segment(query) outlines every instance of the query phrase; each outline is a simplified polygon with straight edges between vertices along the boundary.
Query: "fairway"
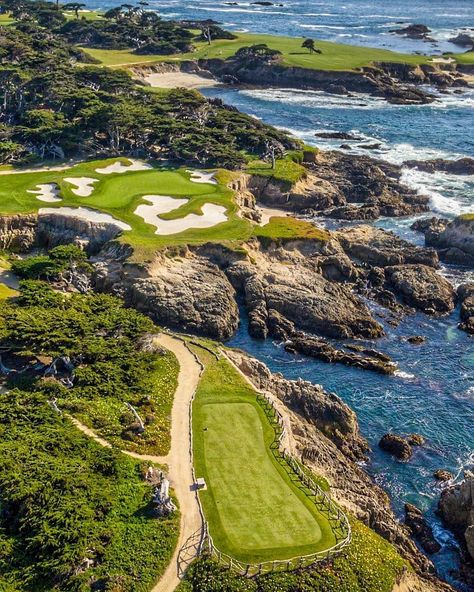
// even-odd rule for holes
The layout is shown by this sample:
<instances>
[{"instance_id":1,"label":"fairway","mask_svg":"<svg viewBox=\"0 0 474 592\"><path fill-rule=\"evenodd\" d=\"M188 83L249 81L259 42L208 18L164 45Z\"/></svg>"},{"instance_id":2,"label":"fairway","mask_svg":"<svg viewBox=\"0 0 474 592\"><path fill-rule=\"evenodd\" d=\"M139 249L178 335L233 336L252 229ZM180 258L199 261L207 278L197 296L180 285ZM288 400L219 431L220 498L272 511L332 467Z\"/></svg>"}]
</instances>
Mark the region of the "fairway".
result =
<instances>
[{"instance_id":1,"label":"fairway","mask_svg":"<svg viewBox=\"0 0 474 592\"><path fill-rule=\"evenodd\" d=\"M326 549L335 544L335 538L326 517L319 513L297 482L291 481L284 467L275 457L270 447L274 437L274 431L257 399L253 390L226 360L215 361L210 358L206 360L206 369L198 389L193 409L194 416L193 425L196 476L206 478L207 489L200 494L211 535L217 548L237 559L249 563L298 557Z\"/></svg>"},{"instance_id":2,"label":"fairway","mask_svg":"<svg viewBox=\"0 0 474 592\"><path fill-rule=\"evenodd\" d=\"M133 246L136 252L149 252L159 247L177 244L184 244L215 240L244 240L250 236L252 228L250 223L238 217L232 191L223 183L219 182L219 171L216 176L218 182L197 182L191 179L193 172L174 168L152 168L107 174L96 172L107 170L108 166L121 161L126 167L132 161L122 158L86 162L60 170L44 170L36 172L17 172L4 170L0 176L0 215L35 212L46 206L94 209L107 214L132 228L122 234L122 240ZM190 219L199 220L213 203L220 211L225 212L222 221L207 228L190 228L185 231L166 235L156 234L156 226L146 222L136 211L140 204L146 204L148 195L167 196L181 199L176 201L177 207L159 215L164 220L177 220L193 214ZM56 188L55 198L48 197L39 189L46 186ZM87 191L78 192L77 188L84 180L88 181ZM54 205L44 201L55 201Z\"/></svg>"},{"instance_id":3,"label":"fairway","mask_svg":"<svg viewBox=\"0 0 474 592\"><path fill-rule=\"evenodd\" d=\"M138 55L126 50L112 50L94 49L83 47L84 51L100 61L105 65L114 67L142 63L180 61L217 58L224 59L232 56L242 47L263 43L272 49L279 50L282 54L282 64L289 66L297 66L305 68L327 70L350 70L360 68L379 61L413 64L427 63L430 58L425 56L398 53L382 49L333 43L316 39L316 46L322 50L323 54L311 54L301 47L304 37L291 37L244 33L238 33L235 40L214 40L210 46L205 42L193 42L196 48L194 52L171 55Z\"/></svg>"}]
</instances>

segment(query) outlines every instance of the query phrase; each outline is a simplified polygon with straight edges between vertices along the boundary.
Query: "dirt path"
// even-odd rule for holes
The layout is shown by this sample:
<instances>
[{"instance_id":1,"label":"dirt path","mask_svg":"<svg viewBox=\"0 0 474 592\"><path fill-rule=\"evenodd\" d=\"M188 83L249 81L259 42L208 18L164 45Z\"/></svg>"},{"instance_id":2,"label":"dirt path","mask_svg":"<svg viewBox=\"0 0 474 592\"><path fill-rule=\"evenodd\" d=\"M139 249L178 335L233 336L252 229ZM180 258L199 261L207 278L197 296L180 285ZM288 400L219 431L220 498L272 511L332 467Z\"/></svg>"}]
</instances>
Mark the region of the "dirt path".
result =
<instances>
[{"instance_id":1,"label":"dirt path","mask_svg":"<svg viewBox=\"0 0 474 592\"><path fill-rule=\"evenodd\" d=\"M196 554L201 535L202 521L199 509L197 494L193 487L194 481L193 477L192 454L190 435L190 405L199 382L201 372L201 368L194 356L182 341L168 335L161 334L157 339L158 343L175 354L180 365L177 388L175 393L172 414L171 441L171 449L168 456L169 478L179 503L181 515L180 534L175 552L167 569L162 577L151 592L173 592L180 582L179 577Z\"/></svg>"},{"instance_id":2,"label":"dirt path","mask_svg":"<svg viewBox=\"0 0 474 592\"><path fill-rule=\"evenodd\" d=\"M182 341L169 335L162 334L154 339L158 344L171 351L176 355L180 366L177 388L175 392L172 413L171 436L171 449L167 456L144 455L124 450L122 452L134 458L168 465L169 469L168 478L178 500L181 517L180 532L176 548L167 569L161 578L153 588L151 592L173 592L180 583L180 578L191 561L196 557L201 538L203 524L199 508L197 494L193 486L194 481L190 432L190 406L200 379L201 367L194 356ZM110 448L111 444L76 419L71 417L72 422L78 429L104 447Z\"/></svg>"}]
</instances>

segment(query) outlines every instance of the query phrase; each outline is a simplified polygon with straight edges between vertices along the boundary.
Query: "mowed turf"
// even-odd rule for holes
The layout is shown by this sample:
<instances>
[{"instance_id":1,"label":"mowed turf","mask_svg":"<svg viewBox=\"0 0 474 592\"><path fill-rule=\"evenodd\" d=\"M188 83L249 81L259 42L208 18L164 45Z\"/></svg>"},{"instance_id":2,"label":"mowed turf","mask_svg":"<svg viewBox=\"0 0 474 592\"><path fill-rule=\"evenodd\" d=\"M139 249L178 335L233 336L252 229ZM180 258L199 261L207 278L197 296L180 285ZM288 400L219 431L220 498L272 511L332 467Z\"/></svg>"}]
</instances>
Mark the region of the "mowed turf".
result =
<instances>
[{"instance_id":1,"label":"mowed turf","mask_svg":"<svg viewBox=\"0 0 474 592\"><path fill-rule=\"evenodd\" d=\"M417 55L405 54L382 49L333 43L316 39L316 46L322 50L322 54L311 54L305 49L301 47L304 37L291 37L244 33L238 33L235 40L214 40L210 46L205 42L193 42L196 49L192 52L172 55L151 55L141 56L126 50L109 50L82 48L88 53L108 66L123 66L129 64L193 60L215 58L224 59L232 56L242 47L263 43L281 52L284 65L323 70L350 70L360 68L379 61L413 64L425 63L429 61L429 57Z\"/></svg>"},{"instance_id":2,"label":"mowed turf","mask_svg":"<svg viewBox=\"0 0 474 592\"><path fill-rule=\"evenodd\" d=\"M274 437L274 430L256 399L256 393L225 359L218 362L200 351L198 355L206 361L206 368L199 386L193 409L193 429L196 477L205 477L208 489L200 492L205 514L214 543L219 550L239 560L256 564L262 561L294 558L329 548L336 542L327 519L317 511L314 505L298 485L291 481L285 468L275 457L270 447Z\"/></svg>"},{"instance_id":3,"label":"mowed turf","mask_svg":"<svg viewBox=\"0 0 474 592\"><path fill-rule=\"evenodd\" d=\"M142 253L146 256L156 248L170 245L195 243L207 241L243 240L250 236L252 228L250 223L238 217L232 191L228 189L224 182L216 184L196 183L190 180L190 174L183 169L161 168L110 174L98 174L95 169L104 167L119 160L125 164L131 164L126 158L85 162L62 171L14 172L0 175L0 215L23 213L32 213L43 207L86 207L104 212L130 225L132 230L123 232L122 240L132 245L137 253ZM226 208L227 221L209 228L201 229L190 229L174 235L160 236L155 234L156 228L134 213L138 205L145 202L143 195L160 195L189 198L187 203L172 212L161 216L166 219L182 218L190 213L202 214L201 208L206 203L221 205ZM36 189L36 185L54 183L59 186L61 202L47 203L38 200L36 196L27 191ZM98 179L90 196L82 197L75 195L73 191L74 187L63 178L87 177Z\"/></svg>"}]
</instances>

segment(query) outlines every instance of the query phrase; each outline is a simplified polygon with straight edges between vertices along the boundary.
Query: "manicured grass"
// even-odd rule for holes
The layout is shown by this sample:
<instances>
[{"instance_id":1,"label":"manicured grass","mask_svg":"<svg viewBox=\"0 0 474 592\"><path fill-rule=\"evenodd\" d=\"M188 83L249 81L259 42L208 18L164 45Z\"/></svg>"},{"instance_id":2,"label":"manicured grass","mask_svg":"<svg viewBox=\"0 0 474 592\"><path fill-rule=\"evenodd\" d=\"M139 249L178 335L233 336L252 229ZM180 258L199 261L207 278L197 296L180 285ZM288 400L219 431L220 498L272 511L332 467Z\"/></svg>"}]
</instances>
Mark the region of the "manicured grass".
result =
<instances>
[{"instance_id":1,"label":"manicured grass","mask_svg":"<svg viewBox=\"0 0 474 592\"><path fill-rule=\"evenodd\" d=\"M110 51L84 48L86 52L109 66L115 66L136 63L194 60L204 58L217 58L224 59L234 55L238 49L246 46L263 43L267 44L270 48L280 50L283 55L283 64L290 66L298 66L311 69L332 70L350 70L369 65L374 62L384 61L414 64L425 63L429 61L429 57L399 53L381 49L347 45L318 40L315 45L322 50L323 54L311 54L301 47L304 37L290 37L243 33L237 35L236 40L215 40L210 47L206 42L195 42L196 50L193 52L168 56L140 56L128 51Z\"/></svg>"},{"instance_id":2,"label":"manicured grass","mask_svg":"<svg viewBox=\"0 0 474 592\"><path fill-rule=\"evenodd\" d=\"M293 184L302 179L306 176L306 171L305 167L291 159L288 155L287 157L276 160L275 168L272 168L271 163L255 160L250 162L245 171L249 174L261 176L270 177L277 181L281 181L289 184Z\"/></svg>"},{"instance_id":3,"label":"manicured grass","mask_svg":"<svg viewBox=\"0 0 474 592\"><path fill-rule=\"evenodd\" d=\"M463 221L474 221L474 213L467 213L459 216L458 219L462 220Z\"/></svg>"},{"instance_id":4,"label":"manicured grass","mask_svg":"<svg viewBox=\"0 0 474 592\"><path fill-rule=\"evenodd\" d=\"M327 519L318 512L314 505L290 479L284 467L275 457L270 448L275 436L274 430L257 400L255 392L226 360L218 361L200 350L199 355L205 362L206 368L200 383L193 408L193 424L195 467L197 477L204 477L208 488L200 494L215 545L222 551L240 560L255 563L265 560L286 559L308 554L331 547L336 542Z\"/></svg>"},{"instance_id":5,"label":"manicured grass","mask_svg":"<svg viewBox=\"0 0 474 592\"><path fill-rule=\"evenodd\" d=\"M470 65L474 64L474 51L470 51L468 52L457 54L445 54L445 57L451 57L455 59L457 63Z\"/></svg>"},{"instance_id":6,"label":"manicured grass","mask_svg":"<svg viewBox=\"0 0 474 592\"><path fill-rule=\"evenodd\" d=\"M0 214L27 213L34 212L43 207L79 206L93 208L107 213L131 226L133 230L124 232L121 239L134 247L136 257L140 260L149 256L151 252L163 246L215 241L243 240L250 236L252 227L250 223L236 216L237 208L233 198L233 192L222 183L214 184L201 184L190 181L190 175L184 169L158 168L141 171L101 175L95 170L118 160L128 164L127 159L122 158L83 163L63 171L53 171L0 175ZM221 205L227 208L228 221L206 229L190 229L179 234L159 236L154 233L156 229L133 212L140 203L146 203L141 197L148 194L154 194L189 198L188 202L178 209L162 217L166 219L181 218L190 213L200 214L202 205L209 203ZM99 179L90 197L78 197L72 191L72 186L62 180L65 178L84 176ZM36 184L55 183L59 185L62 202L46 203L39 201L34 194L29 194L28 190L34 190Z\"/></svg>"},{"instance_id":7,"label":"manicured grass","mask_svg":"<svg viewBox=\"0 0 474 592\"><path fill-rule=\"evenodd\" d=\"M276 216L271 218L269 222L264 226L255 228L254 234L257 238L265 240L310 240L327 241L330 237L329 233L323 229L315 227L312 223L290 217L280 217Z\"/></svg>"},{"instance_id":8,"label":"manicured grass","mask_svg":"<svg viewBox=\"0 0 474 592\"><path fill-rule=\"evenodd\" d=\"M17 292L4 284L0 283L0 300L4 300L6 299L17 295Z\"/></svg>"},{"instance_id":9,"label":"manicured grass","mask_svg":"<svg viewBox=\"0 0 474 592\"><path fill-rule=\"evenodd\" d=\"M12 18L9 13L2 13L4 14L0 14L0 26L9 26L15 23L15 19Z\"/></svg>"}]
</instances>

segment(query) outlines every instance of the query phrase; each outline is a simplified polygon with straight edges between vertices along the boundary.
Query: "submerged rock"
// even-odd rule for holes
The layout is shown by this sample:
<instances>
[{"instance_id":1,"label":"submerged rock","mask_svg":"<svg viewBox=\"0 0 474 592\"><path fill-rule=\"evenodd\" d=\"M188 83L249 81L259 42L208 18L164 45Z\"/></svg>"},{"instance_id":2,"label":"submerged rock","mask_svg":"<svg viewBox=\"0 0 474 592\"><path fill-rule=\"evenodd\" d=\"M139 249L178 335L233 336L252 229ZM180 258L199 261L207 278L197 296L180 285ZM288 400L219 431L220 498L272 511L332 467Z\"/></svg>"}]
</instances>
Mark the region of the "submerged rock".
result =
<instances>
[{"instance_id":1,"label":"submerged rock","mask_svg":"<svg viewBox=\"0 0 474 592\"><path fill-rule=\"evenodd\" d=\"M443 469L437 469L433 474L434 478L439 481L442 482L446 482L451 480L455 477L453 475L450 471Z\"/></svg>"},{"instance_id":2,"label":"submerged rock","mask_svg":"<svg viewBox=\"0 0 474 592\"><path fill-rule=\"evenodd\" d=\"M410 459L413 453L412 447L405 438L392 433L388 433L383 436L379 442L379 447L383 450L391 454L400 460L406 461Z\"/></svg>"},{"instance_id":3,"label":"submerged rock","mask_svg":"<svg viewBox=\"0 0 474 592\"><path fill-rule=\"evenodd\" d=\"M414 538L418 541L421 546L428 554L432 554L436 553L441 549L441 545L437 541L434 536L432 528L428 524L421 510L412 504L406 503L405 506L405 523L409 528Z\"/></svg>"}]
</instances>

